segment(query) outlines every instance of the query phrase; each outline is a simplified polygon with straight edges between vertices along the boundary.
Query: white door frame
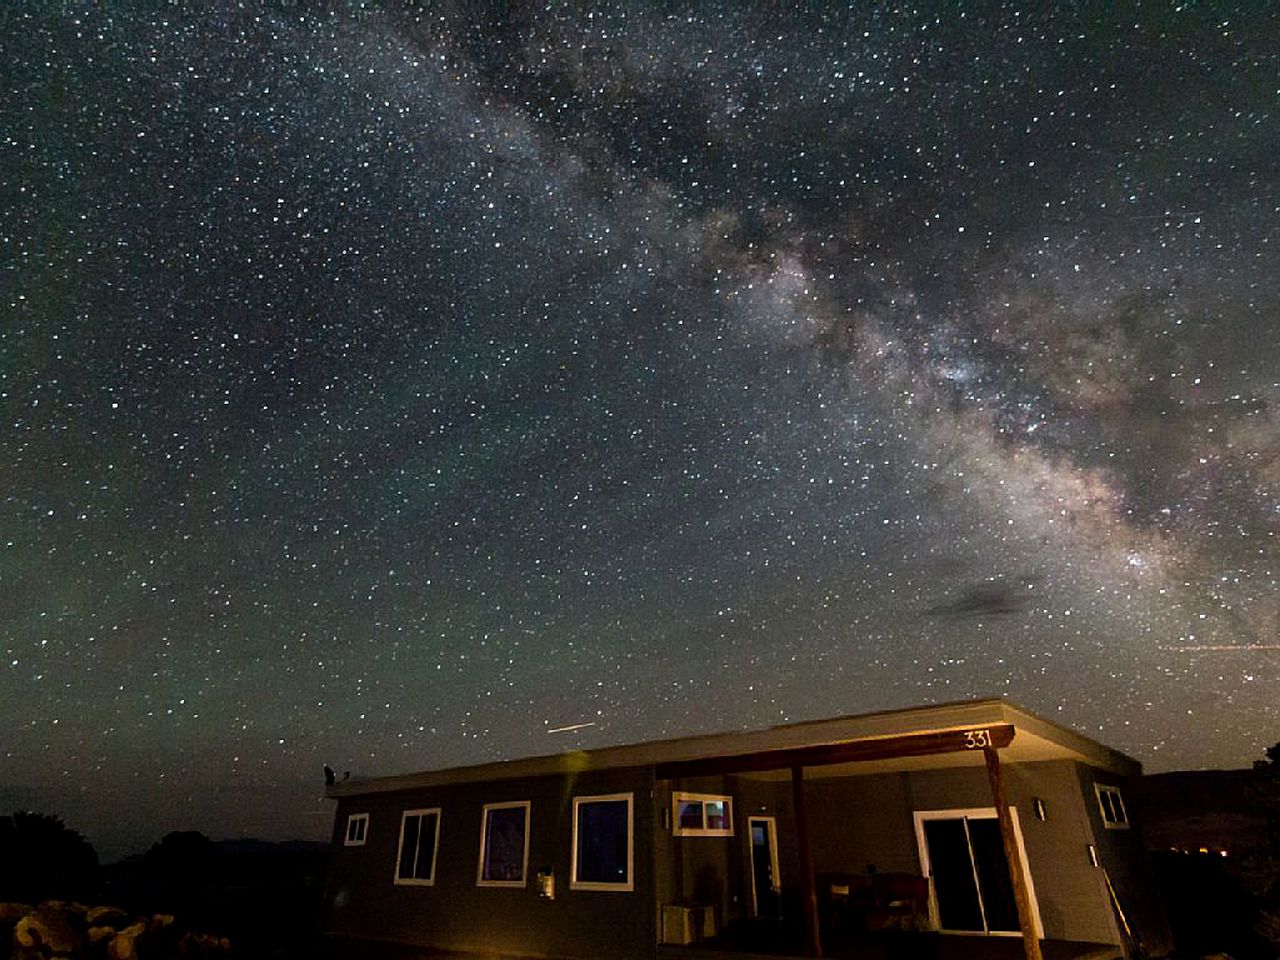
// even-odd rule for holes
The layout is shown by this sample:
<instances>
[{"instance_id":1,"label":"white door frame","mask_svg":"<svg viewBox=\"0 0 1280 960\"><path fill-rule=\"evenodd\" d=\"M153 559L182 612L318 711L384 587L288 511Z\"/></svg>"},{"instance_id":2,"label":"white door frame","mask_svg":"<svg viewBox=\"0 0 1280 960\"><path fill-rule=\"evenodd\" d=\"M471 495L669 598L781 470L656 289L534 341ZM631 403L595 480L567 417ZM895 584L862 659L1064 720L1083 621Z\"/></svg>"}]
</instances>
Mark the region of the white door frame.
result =
<instances>
[{"instance_id":1,"label":"white door frame","mask_svg":"<svg viewBox=\"0 0 1280 960\"><path fill-rule=\"evenodd\" d=\"M751 879L752 901L752 917L759 917L757 886L754 865L754 840L752 832L752 824L758 821L768 823L768 829L770 866L774 893L779 894L781 890L778 857L777 821L775 816L753 815L747 818L747 830L748 852Z\"/></svg>"},{"instance_id":2,"label":"white door frame","mask_svg":"<svg viewBox=\"0 0 1280 960\"><path fill-rule=\"evenodd\" d=\"M1018 937L1022 935L1020 931L955 931L942 929L924 829L924 823L929 820L948 819L999 819L994 807L980 808L962 808L912 811L922 872L929 881L929 899L930 917L933 927L944 933L962 935ZM1009 809L1013 826L1014 837L1018 850L1029 900L1031 905L1035 935L1039 940L1044 938L1043 925L1016 807L1011 805Z\"/></svg>"}]
</instances>

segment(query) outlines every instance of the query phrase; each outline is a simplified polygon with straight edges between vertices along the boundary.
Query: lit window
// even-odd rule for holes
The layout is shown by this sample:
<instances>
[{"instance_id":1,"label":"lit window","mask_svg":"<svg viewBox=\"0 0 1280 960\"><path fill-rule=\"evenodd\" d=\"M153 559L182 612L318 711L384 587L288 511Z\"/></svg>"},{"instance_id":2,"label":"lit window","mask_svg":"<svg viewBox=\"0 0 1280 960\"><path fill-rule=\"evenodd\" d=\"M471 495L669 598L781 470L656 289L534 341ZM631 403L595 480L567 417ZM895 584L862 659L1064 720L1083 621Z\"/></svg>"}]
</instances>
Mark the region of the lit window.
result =
<instances>
[{"instance_id":1,"label":"lit window","mask_svg":"<svg viewBox=\"0 0 1280 960\"><path fill-rule=\"evenodd\" d=\"M439 836L440 808L405 811L402 820L395 878L395 883L402 885L433 885Z\"/></svg>"},{"instance_id":2,"label":"lit window","mask_svg":"<svg viewBox=\"0 0 1280 960\"><path fill-rule=\"evenodd\" d=\"M633 891L633 793L574 798L574 815L572 841L571 889L621 891Z\"/></svg>"},{"instance_id":3,"label":"lit window","mask_svg":"<svg viewBox=\"0 0 1280 960\"><path fill-rule=\"evenodd\" d=\"M510 887L524 887L526 883L529 840L528 833L530 801L486 804L483 810L481 840L477 884L481 886Z\"/></svg>"},{"instance_id":4,"label":"lit window","mask_svg":"<svg viewBox=\"0 0 1280 960\"><path fill-rule=\"evenodd\" d=\"M1108 829L1124 829L1130 827L1122 797L1118 788L1095 783L1095 789L1104 826Z\"/></svg>"},{"instance_id":5,"label":"lit window","mask_svg":"<svg viewBox=\"0 0 1280 960\"><path fill-rule=\"evenodd\" d=\"M363 846L366 841L369 818L369 813L351 814L347 822L344 846Z\"/></svg>"},{"instance_id":6,"label":"lit window","mask_svg":"<svg viewBox=\"0 0 1280 960\"><path fill-rule=\"evenodd\" d=\"M732 802L731 797L675 792L672 800L673 808L672 825L674 834L681 836L710 836L727 837L733 835Z\"/></svg>"}]
</instances>

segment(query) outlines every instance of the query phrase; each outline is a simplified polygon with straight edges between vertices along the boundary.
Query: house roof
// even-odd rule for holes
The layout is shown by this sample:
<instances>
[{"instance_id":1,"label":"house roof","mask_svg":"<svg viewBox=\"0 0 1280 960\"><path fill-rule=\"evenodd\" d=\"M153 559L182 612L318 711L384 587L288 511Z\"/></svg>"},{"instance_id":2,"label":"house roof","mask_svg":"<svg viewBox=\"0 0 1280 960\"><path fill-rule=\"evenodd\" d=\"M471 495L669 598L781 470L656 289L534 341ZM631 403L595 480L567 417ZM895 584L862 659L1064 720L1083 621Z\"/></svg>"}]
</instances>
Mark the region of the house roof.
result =
<instances>
[{"instance_id":1,"label":"house roof","mask_svg":"<svg viewBox=\"0 0 1280 960\"><path fill-rule=\"evenodd\" d=\"M367 779L344 780L327 788L327 796L337 798L441 786L634 767L655 767L665 776L694 775L698 772L736 772L763 779L789 777L791 765L804 766L806 778L815 778L983 764L983 750L956 749L954 745L967 731L994 730L1012 740L999 751L1003 761L1015 763L1060 759L1076 760L1121 776L1140 775L1142 766L1133 759L1075 731L1041 717L1009 701L993 698L818 720L759 729L731 731Z\"/></svg>"}]
</instances>

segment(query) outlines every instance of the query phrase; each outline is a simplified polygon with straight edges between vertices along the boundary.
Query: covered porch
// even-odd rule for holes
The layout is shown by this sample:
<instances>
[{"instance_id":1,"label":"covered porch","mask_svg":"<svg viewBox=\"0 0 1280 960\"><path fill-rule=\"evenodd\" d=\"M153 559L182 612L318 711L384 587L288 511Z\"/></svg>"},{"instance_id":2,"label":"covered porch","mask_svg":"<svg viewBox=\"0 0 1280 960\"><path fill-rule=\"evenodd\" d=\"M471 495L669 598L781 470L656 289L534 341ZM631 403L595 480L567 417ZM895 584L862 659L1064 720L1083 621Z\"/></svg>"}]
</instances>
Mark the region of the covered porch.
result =
<instances>
[{"instance_id":1,"label":"covered porch","mask_svg":"<svg viewBox=\"0 0 1280 960\"><path fill-rule=\"evenodd\" d=\"M991 716L973 716L939 729L893 731L891 723L860 737L814 744L814 730L801 731L808 743L661 763L655 767L661 815L657 843L659 956L671 958L760 957L914 957L962 960L972 957L1048 960L1125 956L1119 929L1110 916L1093 926L1095 937L1046 939L1018 815L1005 790L1009 765L1080 758L1071 745ZM1021 818L1044 816L1044 800L1022 797ZM1055 801L1062 822L1073 799L1067 783Z\"/></svg>"}]
</instances>

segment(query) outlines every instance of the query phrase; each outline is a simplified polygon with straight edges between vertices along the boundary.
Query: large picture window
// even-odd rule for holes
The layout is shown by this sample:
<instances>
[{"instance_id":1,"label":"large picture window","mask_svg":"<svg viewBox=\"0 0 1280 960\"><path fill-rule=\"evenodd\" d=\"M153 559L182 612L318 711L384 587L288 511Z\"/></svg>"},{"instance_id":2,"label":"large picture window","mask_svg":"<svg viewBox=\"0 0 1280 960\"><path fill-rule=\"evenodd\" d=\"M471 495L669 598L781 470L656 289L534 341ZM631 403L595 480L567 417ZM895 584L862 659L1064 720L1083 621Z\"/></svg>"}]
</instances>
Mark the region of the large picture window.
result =
<instances>
[{"instance_id":1,"label":"large picture window","mask_svg":"<svg viewBox=\"0 0 1280 960\"><path fill-rule=\"evenodd\" d=\"M732 800L729 796L722 796L675 792L672 799L672 829L676 836L697 836L728 837L733 835Z\"/></svg>"},{"instance_id":2,"label":"large picture window","mask_svg":"<svg viewBox=\"0 0 1280 960\"><path fill-rule=\"evenodd\" d=\"M478 886L507 887L522 887L526 885L528 860L530 801L486 804L482 816L480 854L477 881Z\"/></svg>"},{"instance_id":3,"label":"large picture window","mask_svg":"<svg viewBox=\"0 0 1280 960\"><path fill-rule=\"evenodd\" d=\"M440 808L405 811L402 818L399 847L395 877L395 883L401 885L434 885L436 858L439 838Z\"/></svg>"},{"instance_id":4,"label":"large picture window","mask_svg":"<svg viewBox=\"0 0 1280 960\"><path fill-rule=\"evenodd\" d=\"M613 891L630 891L634 889L633 868L633 793L575 797L572 843L571 889Z\"/></svg>"}]
</instances>

